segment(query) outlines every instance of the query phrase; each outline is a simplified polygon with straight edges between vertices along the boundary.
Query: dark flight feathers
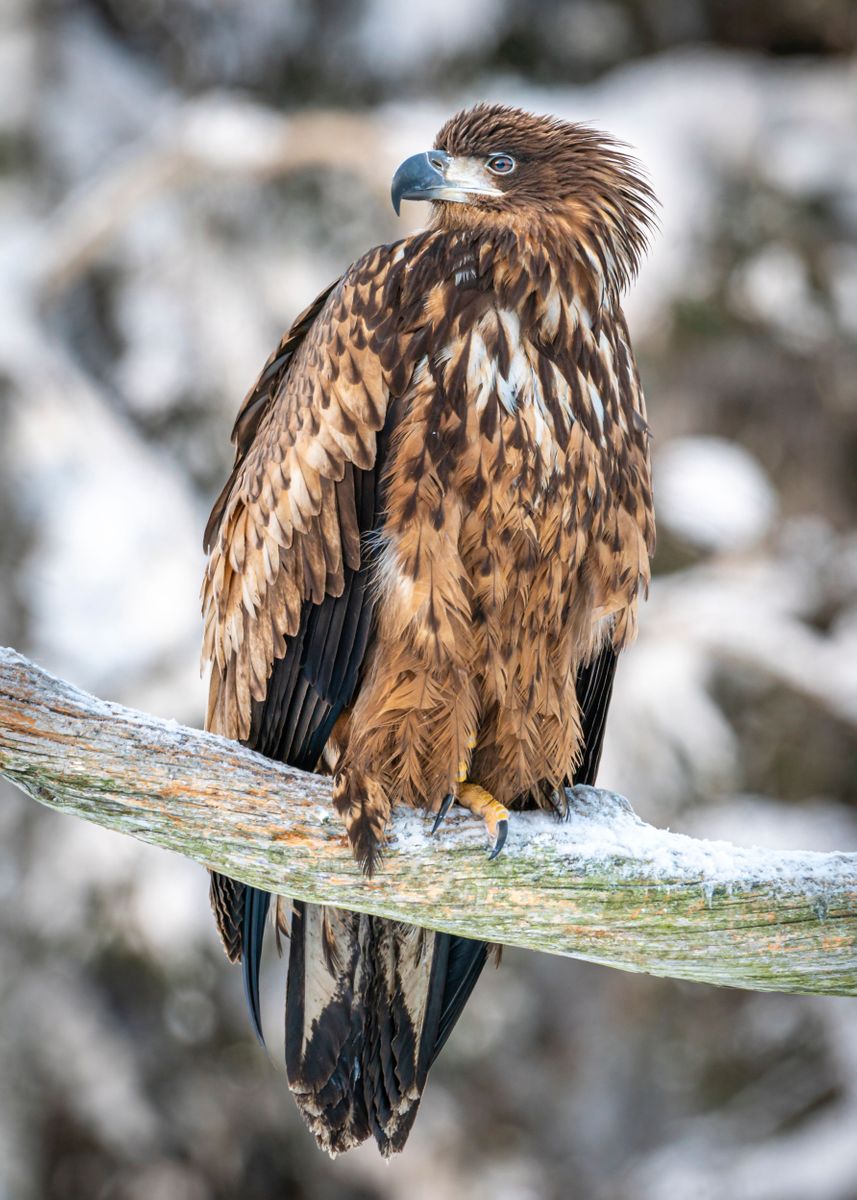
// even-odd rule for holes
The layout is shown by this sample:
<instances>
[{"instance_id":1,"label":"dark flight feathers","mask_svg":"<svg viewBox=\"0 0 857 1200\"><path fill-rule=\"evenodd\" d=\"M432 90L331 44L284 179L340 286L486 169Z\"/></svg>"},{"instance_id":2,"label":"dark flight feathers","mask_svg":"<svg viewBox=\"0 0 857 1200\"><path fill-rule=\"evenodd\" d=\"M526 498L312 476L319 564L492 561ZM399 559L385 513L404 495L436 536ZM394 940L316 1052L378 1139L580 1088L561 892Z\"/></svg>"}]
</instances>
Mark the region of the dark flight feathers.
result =
<instances>
[{"instance_id":1,"label":"dark flight feathers","mask_svg":"<svg viewBox=\"0 0 857 1200\"><path fill-rule=\"evenodd\" d=\"M571 782L577 784L594 785L601 757L608 708L611 700L618 654L614 647L608 642L591 661L580 669L576 681L576 693L580 710L582 737L582 757Z\"/></svg>"}]
</instances>

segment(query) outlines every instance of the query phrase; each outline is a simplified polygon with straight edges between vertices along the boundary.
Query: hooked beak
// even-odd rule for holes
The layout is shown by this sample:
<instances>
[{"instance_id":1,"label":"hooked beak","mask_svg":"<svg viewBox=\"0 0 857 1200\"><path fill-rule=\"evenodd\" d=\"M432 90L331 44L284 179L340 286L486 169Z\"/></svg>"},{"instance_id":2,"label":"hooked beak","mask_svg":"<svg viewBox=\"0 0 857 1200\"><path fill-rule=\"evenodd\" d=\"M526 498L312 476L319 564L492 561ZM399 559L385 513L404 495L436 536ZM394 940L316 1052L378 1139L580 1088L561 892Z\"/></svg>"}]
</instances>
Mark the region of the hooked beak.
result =
<instances>
[{"instance_id":1,"label":"hooked beak","mask_svg":"<svg viewBox=\"0 0 857 1200\"><path fill-rule=\"evenodd\" d=\"M443 200L453 202L468 202L473 195L499 196L503 194L502 190L491 183L481 163L467 159L455 159L443 151L433 150L411 156L402 163L394 175L391 190L391 198L395 213L400 215L401 200Z\"/></svg>"}]
</instances>

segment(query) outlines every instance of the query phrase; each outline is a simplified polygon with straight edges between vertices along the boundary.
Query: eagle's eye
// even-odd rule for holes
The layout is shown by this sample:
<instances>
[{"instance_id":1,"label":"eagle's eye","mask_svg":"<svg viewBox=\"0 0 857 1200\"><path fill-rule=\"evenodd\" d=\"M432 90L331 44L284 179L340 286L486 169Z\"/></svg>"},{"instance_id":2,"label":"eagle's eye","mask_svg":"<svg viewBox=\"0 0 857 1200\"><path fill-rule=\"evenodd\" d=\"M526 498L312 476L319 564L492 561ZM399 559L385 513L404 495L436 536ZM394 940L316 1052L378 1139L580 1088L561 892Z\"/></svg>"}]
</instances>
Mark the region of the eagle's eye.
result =
<instances>
[{"instance_id":1,"label":"eagle's eye","mask_svg":"<svg viewBox=\"0 0 857 1200\"><path fill-rule=\"evenodd\" d=\"M516 166L516 162L510 155L499 153L491 155L486 162L487 168L493 173L499 175L507 175L514 171Z\"/></svg>"}]
</instances>

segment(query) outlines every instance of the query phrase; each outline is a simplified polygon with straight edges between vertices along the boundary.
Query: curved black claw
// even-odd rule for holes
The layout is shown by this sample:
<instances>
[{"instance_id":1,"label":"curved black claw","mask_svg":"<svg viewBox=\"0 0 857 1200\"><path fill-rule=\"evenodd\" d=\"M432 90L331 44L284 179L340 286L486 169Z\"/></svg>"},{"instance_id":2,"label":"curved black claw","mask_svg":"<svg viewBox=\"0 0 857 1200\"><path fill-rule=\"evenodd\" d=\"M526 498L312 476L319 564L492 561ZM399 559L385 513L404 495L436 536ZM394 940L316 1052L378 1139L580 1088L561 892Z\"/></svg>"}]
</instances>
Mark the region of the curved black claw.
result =
<instances>
[{"instance_id":1,"label":"curved black claw","mask_svg":"<svg viewBox=\"0 0 857 1200\"><path fill-rule=\"evenodd\" d=\"M549 799L552 809L554 815L558 821L564 821L568 819L570 812L570 807L567 794L564 789L552 789Z\"/></svg>"},{"instance_id":2,"label":"curved black claw","mask_svg":"<svg viewBox=\"0 0 857 1200\"><path fill-rule=\"evenodd\" d=\"M454 802L455 798L453 793L448 793L444 799L437 813L430 833L434 836L448 812Z\"/></svg>"},{"instance_id":3,"label":"curved black claw","mask_svg":"<svg viewBox=\"0 0 857 1200\"><path fill-rule=\"evenodd\" d=\"M497 832L494 845L488 857L490 862L496 858L502 850L505 844L508 832L508 819L501 819L497 825Z\"/></svg>"}]
</instances>

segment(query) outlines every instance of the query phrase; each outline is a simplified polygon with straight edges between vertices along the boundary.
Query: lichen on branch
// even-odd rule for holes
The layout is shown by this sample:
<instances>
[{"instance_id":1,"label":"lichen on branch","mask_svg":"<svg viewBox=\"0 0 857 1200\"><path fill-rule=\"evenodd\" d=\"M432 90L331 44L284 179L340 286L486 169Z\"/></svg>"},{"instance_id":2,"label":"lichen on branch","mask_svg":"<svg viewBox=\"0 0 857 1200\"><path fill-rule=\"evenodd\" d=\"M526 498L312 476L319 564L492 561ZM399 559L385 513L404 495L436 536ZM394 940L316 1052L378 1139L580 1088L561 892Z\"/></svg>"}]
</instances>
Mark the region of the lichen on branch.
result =
<instances>
[{"instance_id":1,"label":"lichen on branch","mask_svg":"<svg viewBox=\"0 0 857 1200\"><path fill-rule=\"evenodd\" d=\"M371 880L361 876L332 807L330 779L275 763L233 742L94 698L43 671L13 650L0 648L0 774L44 805L175 851L227 874L284 895L350 908L478 938L583 958L627 970L758 990L857 995L857 854L774 851L699 840L655 828L640 821L625 798L593 787L570 789L570 819L560 824L544 813L515 813L504 854L489 863L480 821L454 811L434 838L423 814L400 811L394 816L382 868Z\"/></svg>"}]
</instances>

